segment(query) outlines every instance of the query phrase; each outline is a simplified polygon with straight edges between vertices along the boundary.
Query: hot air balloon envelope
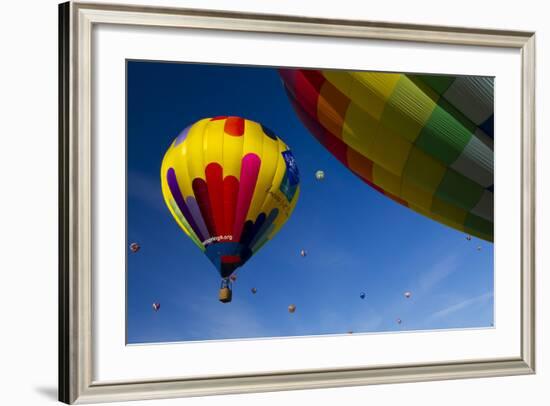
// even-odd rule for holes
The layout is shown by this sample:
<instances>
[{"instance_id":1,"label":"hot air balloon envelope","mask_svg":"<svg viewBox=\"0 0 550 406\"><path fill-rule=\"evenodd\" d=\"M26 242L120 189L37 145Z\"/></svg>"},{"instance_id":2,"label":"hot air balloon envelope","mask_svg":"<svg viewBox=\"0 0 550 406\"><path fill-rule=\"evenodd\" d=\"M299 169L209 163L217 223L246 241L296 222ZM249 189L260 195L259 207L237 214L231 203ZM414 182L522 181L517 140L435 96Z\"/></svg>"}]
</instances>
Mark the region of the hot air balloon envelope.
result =
<instances>
[{"instance_id":1,"label":"hot air balloon envelope","mask_svg":"<svg viewBox=\"0 0 550 406\"><path fill-rule=\"evenodd\" d=\"M189 126L180 133L169 147L162 161L161 173L162 191L166 204L175 220L187 235L210 260L223 278L227 278L275 235L290 216L298 200L300 178L295 159L286 144L270 130L261 124L243 118L223 116L203 119Z\"/></svg>"},{"instance_id":2,"label":"hot air balloon envelope","mask_svg":"<svg viewBox=\"0 0 550 406\"><path fill-rule=\"evenodd\" d=\"M375 72L354 72L335 70L309 70L283 69L279 71L288 95L299 118L320 143L352 172L373 188L395 201L419 213L446 225L489 241L493 241L493 179L494 167L493 144L493 77L417 75Z\"/></svg>"}]
</instances>

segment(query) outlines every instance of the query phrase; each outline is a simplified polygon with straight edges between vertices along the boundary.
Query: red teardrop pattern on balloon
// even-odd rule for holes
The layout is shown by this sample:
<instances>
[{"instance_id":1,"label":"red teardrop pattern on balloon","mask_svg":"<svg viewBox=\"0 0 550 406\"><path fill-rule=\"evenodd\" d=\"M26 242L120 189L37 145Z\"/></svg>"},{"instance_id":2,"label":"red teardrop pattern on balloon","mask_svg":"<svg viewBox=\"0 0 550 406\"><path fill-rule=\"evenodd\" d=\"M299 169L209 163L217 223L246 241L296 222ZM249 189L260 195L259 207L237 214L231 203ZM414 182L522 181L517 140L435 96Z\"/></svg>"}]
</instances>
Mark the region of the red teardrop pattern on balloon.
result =
<instances>
[{"instance_id":1,"label":"red teardrop pattern on balloon","mask_svg":"<svg viewBox=\"0 0 550 406\"><path fill-rule=\"evenodd\" d=\"M223 235L224 216L223 197L223 170L220 164L214 162L207 165L205 171L207 187L210 201L210 205L213 217L213 227L214 225L216 235Z\"/></svg>"},{"instance_id":2,"label":"red teardrop pattern on balloon","mask_svg":"<svg viewBox=\"0 0 550 406\"><path fill-rule=\"evenodd\" d=\"M255 154L250 153L244 156L242 160L240 176L240 181L239 192L235 214L235 221L233 229L233 236L234 240L239 241L240 239L245 220L251 203L257 180L260 168L261 162L260 158Z\"/></svg>"}]
</instances>

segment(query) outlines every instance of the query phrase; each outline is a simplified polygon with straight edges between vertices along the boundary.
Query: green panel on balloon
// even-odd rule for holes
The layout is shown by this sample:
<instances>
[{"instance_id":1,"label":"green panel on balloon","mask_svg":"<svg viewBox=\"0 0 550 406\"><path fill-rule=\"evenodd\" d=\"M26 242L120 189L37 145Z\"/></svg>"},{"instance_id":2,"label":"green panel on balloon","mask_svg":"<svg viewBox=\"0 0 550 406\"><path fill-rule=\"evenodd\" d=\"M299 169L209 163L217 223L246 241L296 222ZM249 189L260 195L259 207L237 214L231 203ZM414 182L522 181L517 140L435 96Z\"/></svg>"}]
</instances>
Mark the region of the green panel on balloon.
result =
<instances>
[{"instance_id":1,"label":"green panel on balloon","mask_svg":"<svg viewBox=\"0 0 550 406\"><path fill-rule=\"evenodd\" d=\"M424 127L420 135L416 141L416 145L423 150L447 165L452 164L462 152L465 147L472 137L471 133L446 111L439 106L436 106L429 120Z\"/></svg>"},{"instance_id":2,"label":"green panel on balloon","mask_svg":"<svg viewBox=\"0 0 550 406\"><path fill-rule=\"evenodd\" d=\"M437 75L408 75L409 78L418 84L422 83L428 86L433 90L439 94L443 94L451 85L455 80L455 76Z\"/></svg>"},{"instance_id":3,"label":"green panel on balloon","mask_svg":"<svg viewBox=\"0 0 550 406\"><path fill-rule=\"evenodd\" d=\"M433 194L439 185L447 169L437 160L427 154L419 148L413 147L410 152L406 165L403 172L403 178L404 182L411 183L423 189L431 194Z\"/></svg>"},{"instance_id":4,"label":"green panel on balloon","mask_svg":"<svg viewBox=\"0 0 550 406\"><path fill-rule=\"evenodd\" d=\"M453 204L469 212L479 201L483 193L484 189L476 183L453 170L449 168L436 191L435 195L442 200Z\"/></svg>"},{"instance_id":5,"label":"green panel on balloon","mask_svg":"<svg viewBox=\"0 0 550 406\"><path fill-rule=\"evenodd\" d=\"M438 104L440 108L447 112L454 118L471 133L475 133L477 126L469 119L462 113L452 104L443 97L438 100Z\"/></svg>"},{"instance_id":6,"label":"green panel on balloon","mask_svg":"<svg viewBox=\"0 0 550 406\"><path fill-rule=\"evenodd\" d=\"M466 218L468 214L465 210L449 203L436 196L434 196L432 200L431 212L436 216L440 216L439 220L444 224L450 225L456 227L461 230L463 230L463 225Z\"/></svg>"},{"instance_id":7,"label":"green panel on balloon","mask_svg":"<svg viewBox=\"0 0 550 406\"><path fill-rule=\"evenodd\" d=\"M487 236L493 235L493 223L474 214L469 213L465 220L464 227L465 225L465 231L470 232L476 231L481 233Z\"/></svg>"}]
</instances>

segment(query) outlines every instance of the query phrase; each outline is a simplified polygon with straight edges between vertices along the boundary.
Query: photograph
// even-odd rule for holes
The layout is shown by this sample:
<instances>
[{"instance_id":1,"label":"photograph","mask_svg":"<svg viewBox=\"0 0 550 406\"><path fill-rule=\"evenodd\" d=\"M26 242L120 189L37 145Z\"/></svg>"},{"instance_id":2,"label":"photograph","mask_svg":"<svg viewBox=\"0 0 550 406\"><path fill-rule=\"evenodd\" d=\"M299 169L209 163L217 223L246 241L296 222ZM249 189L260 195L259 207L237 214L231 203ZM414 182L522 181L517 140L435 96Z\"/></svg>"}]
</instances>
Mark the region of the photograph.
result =
<instances>
[{"instance_id":1,"label":"photograph","mask_svg":"<svg viewBox=\"0 0 550 406\"><path fill-rule=\"evenodd\" d=\"M415 331L494 328L493 196L494 192L494 77L412 73L190 63L128 59L126 65L126 344L154 344L218 340L399 333Z\"/></svg>"}]
</instances>

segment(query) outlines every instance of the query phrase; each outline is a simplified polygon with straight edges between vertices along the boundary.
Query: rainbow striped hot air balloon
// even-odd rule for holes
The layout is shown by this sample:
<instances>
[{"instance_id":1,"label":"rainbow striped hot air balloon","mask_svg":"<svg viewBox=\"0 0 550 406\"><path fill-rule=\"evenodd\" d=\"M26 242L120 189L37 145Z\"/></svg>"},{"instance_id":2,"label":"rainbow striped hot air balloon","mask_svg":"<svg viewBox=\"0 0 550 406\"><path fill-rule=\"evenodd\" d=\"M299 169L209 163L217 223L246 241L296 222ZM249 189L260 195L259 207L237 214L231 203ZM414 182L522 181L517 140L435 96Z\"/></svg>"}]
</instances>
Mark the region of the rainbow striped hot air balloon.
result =
<instances>
[{"instance_id":1,"label":"rainbow striped hot air balloon","mask_svg":"<svg viewBox=\"0 0 550 406\"><path fill-rule=\"evenodd\" d=\"M162 194L172 215L181 228L212 262L222 278L221 302L231 301L231 283L229 278L234 271L246 263L248 259L276 234L292 213L299 195L299 172L293 156L287 145L270 130L260 124L242 117L224 117L204 118L184 129L171 144L163 159L161 169Z\"/></svg>"},{"instance_id":2,"label":"rainbow striped hot air balloon","mask_svg":"<svg viewBox=\"0 0 550 406\"><path fill-rule=\"evenodd\" d=\"M487 77L419 75L371 72L354 72L330 70L284 70L279 71L288 95L298 116L311 133L339 160L366 183L395 201L419 213L456 229L489 241L493 239L493 79Z\"/></svg>"}]
</instances>

